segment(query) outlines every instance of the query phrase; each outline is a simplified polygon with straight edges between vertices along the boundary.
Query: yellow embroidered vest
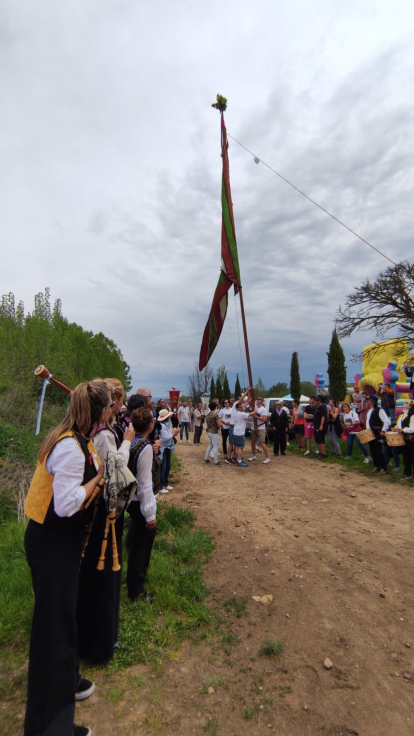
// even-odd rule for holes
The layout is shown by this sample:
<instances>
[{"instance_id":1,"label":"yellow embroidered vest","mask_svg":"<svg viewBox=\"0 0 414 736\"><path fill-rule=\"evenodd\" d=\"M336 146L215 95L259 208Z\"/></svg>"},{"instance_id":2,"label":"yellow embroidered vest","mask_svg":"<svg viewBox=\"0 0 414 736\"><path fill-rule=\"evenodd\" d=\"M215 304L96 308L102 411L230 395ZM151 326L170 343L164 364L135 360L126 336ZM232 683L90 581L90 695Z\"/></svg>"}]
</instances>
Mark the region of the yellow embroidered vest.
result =
<instances>
[{"instance_id":1,"label":"yellow embroidered vest","mask_svg":"<svg viewBox=\"0 0 414 736\"><path fill-rule=\"evenodd\" d=\"M50 452L38 464L31 483L25 504L25 514L31 519L43 525L50 508L53 498L53 484L54 476L47 471L46 466L46 462ZM86 455L85 450L89 451L89 455L95 454L99 460L95 449L92 440L86 441L81 443L75 432L69 431L60 436L57 441L58 442L66 437L74 437L78 443L81 450L85 455L85 471L83 483L87 482L96 475L96 470L94 466L89 469L86 462ZM85 443L85 447L81 446Z\"/></svg>"}]
</instances>

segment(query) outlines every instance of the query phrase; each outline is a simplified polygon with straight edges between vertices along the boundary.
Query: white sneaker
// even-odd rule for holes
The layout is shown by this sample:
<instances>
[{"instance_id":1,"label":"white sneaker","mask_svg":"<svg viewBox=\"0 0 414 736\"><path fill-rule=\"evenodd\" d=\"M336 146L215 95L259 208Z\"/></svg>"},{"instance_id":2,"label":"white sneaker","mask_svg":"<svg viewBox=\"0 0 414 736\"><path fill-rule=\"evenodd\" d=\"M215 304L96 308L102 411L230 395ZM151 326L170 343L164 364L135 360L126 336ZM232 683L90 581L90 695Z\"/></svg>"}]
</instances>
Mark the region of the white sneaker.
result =
<instances>
[{"instance_id":1,"label":"white sneaker","mask_svg":"<svg viewBox=\"0 0 414 736\"><path fill-rule=\"evenodd\" d=\"M182 443L182 439L179 439L179 443Z\"/></svg>"},{"instance_id":2,"label":"white sneaker","mask_svg":"<svg viewBox=\"0 0 414 736\"><path fill-rule=\"evenodd\" d=\"M191 444L191 441L189 440L186 441L188 442L186 443Z\"/></svg>"},{"instance_id":3,"label":"white sneaker","mask_svg":"<svg viewBox=\"0 0 414 736\"><path fill-rule=\"evenodd\" d=\"M306 451L304 454L304 456L310 455L310 451Z\"/></svg>"},{"instance_id":4,"label":"white sneaker","mask_svg":"<svg viewBox=\"0 0 414 736\"><path fill-rule=\"evenodd\" d=\"M169 485L164 488L168 491L172 491L173 489L174 488L173 487L169 486Z\"/></svg>"},{"instance_id":5,"label":"white sneaker","mask_svg":"<svg viewBox=\"0 0 414 736\"><path fill-rule=\"evenodd\" d=\"M290 447L291 446L289 442L287 442L286 445L286 447Z\"/></svg>"},{"instance_id":6,"label":"white sneaker","mask_svg":"<svg viewBox=\"0 0 414 736\"><path fill-rule=\"evenodd\" d=\"M264 464L266 464L270 462L270 459L268 458L264 460L263 463Z\"/></svg>"},{"instance_id":7,"label":"white sneaker","mask_svg":"<svg viewBox=\"0 0 414 736\"><path fill-rule=\"evenodd\" d=\"M252 456L248 458L250 460L248 461L253 461L257 460L256 456Z\"/></svg>"},{"instance_id":8,"label":"white sneaker","mask_svg":"<svg viewBox=\"0 0 414 736\"><path fill-rule=\"evenodd\" d=\"M363 464L368 464L370 462L370 458L368 457L366 457L363 462L365 463Z\"/></svg>"},{"instance_id":9,"label":"white sneaker","mask_svg":"<svg viewBox=\"0 0 414 736\"><path fill-rule=\"evenodd\" d=\"M165 488L163 488L159 490L159 494L162 495L168 494L169 491Z\"/></svg>"},{"instance_id":10,"label":"white sneaker","mask_svg":"<svg viewBox=\"0 0 414 736\"><path fill-rule=\"evenodd\" d=\"M349 460L353 459L349 456L348 456L344 459Z\"/></svg>"},{"instance_id":11,"label":"white sneaker","mask_svg":"<svg viewBox=\"0 0 414 736\"><path fill-rule=\"evenodd\" d=\"M263 453L263 450L261 448L257 448L256 451L258 453Z\"/></svg>"},{"instance_id":12,"label":"white sneaker","mask_svg":"<svg viewBox=\"0 0 414 736\"><path fill-rule=\"evenodd\" d=\"M317 449L315 452L316 455L320 454L320 453Z\"/></svg>"}]
</instances>

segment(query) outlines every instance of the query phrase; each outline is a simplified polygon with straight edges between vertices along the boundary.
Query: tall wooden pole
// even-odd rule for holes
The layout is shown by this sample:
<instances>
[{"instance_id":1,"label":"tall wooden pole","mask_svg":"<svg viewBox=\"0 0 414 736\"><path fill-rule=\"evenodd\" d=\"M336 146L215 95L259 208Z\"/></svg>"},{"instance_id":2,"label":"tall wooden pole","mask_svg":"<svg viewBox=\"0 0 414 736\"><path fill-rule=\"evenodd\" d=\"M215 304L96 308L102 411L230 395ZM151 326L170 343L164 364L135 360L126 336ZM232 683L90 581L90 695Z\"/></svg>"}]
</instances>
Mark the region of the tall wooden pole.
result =
<instances>
[{"instance_id":1,"label":"tall wooden pole","mask_svg":"<svg viewBox=\"0 0 414 736\"><path fill-rule=\"evenodd\" d=\"M242 291L242 287L239 287L239 293L241 313L245 345L246 357L248 376L249 386L251 386L250 396L250 400L251 410L254 411L255 407L255 403L253 387L253 383L251 367L249 349L247 331L244 308L243 298Z\"/></svg>"}]
</instances>

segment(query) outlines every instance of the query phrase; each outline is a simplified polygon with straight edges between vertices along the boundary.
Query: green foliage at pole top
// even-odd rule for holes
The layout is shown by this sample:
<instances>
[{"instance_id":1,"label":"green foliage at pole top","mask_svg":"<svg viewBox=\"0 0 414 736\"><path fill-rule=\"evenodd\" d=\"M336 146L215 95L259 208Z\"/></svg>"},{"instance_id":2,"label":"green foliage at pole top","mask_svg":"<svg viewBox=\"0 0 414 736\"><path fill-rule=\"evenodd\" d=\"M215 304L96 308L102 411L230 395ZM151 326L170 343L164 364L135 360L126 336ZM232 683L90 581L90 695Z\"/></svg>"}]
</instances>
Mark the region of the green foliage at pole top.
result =
<instances>
[{"instance_id":1,"label":"green foliage at pole top","mask_svg":"<svg viewBox=\"0 0 414 736\"><path fill-rule=\"evenodd\" d=\"M35 396L39 396L43 382L34 376L34 370L40 364L44 364L57 379L71 388L75 387L78 383L98 378L112 377L120 380L128 392L132 387L129 367L116 344L102 333L95 334L85 330L79 325L70 322L62 316L61 300L56 300L53 309L50 302L50 290L36 294L32 313L25 313L22 301L16 306L14 294L10 293L2 297L0 307L0 395L18 387ZM50 383L47 393L48 398L56 403L65 403L68 399L61 390Z\"/></svg>"},{"instance_id":2,"label":"green foliage at pole top","mask_svg":"<svg viewBox=\"0 0 414 736\"><path fill-rule=\"evenodd\" d=\"M214 377L212 377L210 385L210 398L211 402L214 398L217 398L216 393L216 388L214 380Z\"/></svg>"},{"instance_id":3,"label":"green foliage at pole top","mask_svg":"<svg viewBox=\"0 0 414 736\"><path fill-rule=\"evenodd\" d=\"M300 400L301 392L301 388L299 368L298 353L294 352L292 355L290 377L290 392L292 399Z\"/></svg>"},{"instance_id":4,"label":"green foliage at pole top","mask_svg":"<svg viewBox=\"0 0 414 736\"><path fill-rule=\"evenodd\" d=\"M235 386L234 397L236 398L240 397L242 393L240 383L238 374L237 374Z\"/></svg>"},{"instance_id":5,"label":"green foliage at pole top","mask_svg":"<svg viewBox=\"0 0 414 736\"><path fill-rule=\"evenodd\" d=\"M254 387L254 395L257 400L258 396L262 396L264 398L266 390L266 389L262 380L261 377L259 377L255 386Z\"/></svg>"},{"instance_id":6,"label":"green foliage at pole top","mask_svg":"<svg viewBox=\"0 0 414 736\"><path fill-rule=\"evenodd\" d=\"M226 111L227 107L227 98L219 94L217 94L216 98L216 102L212 104L212 107L215 108L221 112L222 112Z\"/></svg>"},{"instance_id":7,"label":"green foliage at pole top","mask_svg":"<svg viewBox=\"0 0 414 736\"><path fill-rule=\"evenodd\" d=\"M327 371L329 376L329 393L330 397L340 403L345 399L347 392L347 380L346 373L345 356L338 337L336 329L332 332L332 337L328 354L328 367Z\"/></svg>"}]
</instances>

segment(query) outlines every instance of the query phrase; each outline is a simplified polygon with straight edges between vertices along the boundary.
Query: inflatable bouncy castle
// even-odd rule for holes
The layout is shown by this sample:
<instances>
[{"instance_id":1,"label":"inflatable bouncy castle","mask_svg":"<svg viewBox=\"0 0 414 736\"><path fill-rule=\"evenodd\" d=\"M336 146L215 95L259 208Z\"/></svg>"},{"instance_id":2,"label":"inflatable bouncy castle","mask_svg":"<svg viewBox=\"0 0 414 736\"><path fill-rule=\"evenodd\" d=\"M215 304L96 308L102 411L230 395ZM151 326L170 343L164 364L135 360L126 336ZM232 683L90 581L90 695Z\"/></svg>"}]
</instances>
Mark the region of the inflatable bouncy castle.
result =
<instances>
[{"instance_id":1,"label":"inflatable bouncy castle","mask_svg":"<svg viewBox=\"0 0 414 736\"><path fill-rule=\"evenodd\" d=\"M401 405L408 399L413 399L403 368L403 364L407 361L413 363L414 355L409 356L408 340L400 339L392 339L382 342L374 342L363 349L363 358L362 373L355 374L355 385L362 391L372 394L377 392L380 383L389 383L395 393L396 403L396 414L401 413Z\"/></svg>"}]
</instances>

